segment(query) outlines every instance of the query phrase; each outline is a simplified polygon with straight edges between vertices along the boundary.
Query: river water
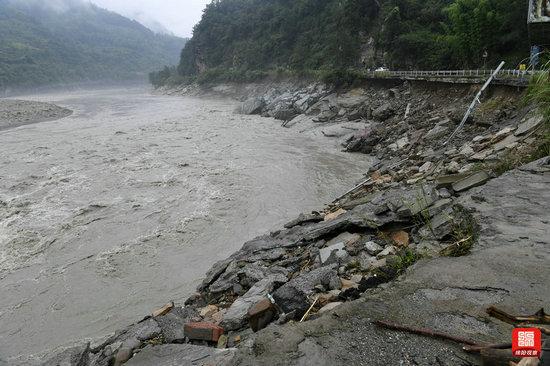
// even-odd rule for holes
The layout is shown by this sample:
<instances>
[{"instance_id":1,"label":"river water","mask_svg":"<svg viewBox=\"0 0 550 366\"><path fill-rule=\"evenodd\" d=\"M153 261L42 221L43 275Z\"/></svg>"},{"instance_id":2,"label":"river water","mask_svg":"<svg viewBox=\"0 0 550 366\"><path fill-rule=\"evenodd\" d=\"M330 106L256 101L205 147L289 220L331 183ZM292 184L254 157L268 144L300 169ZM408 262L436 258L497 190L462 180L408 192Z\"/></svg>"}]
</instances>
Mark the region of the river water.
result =
<instances>
[{"instance_id":1,"label":"river water","mask_svg":"<svg viewBox=\"0 0 550 366\"><path fill-rule=\"evenodd\" d=\"M210 266L240 248L245 241L282 225L302 212L320 208L358 181L370 163L364 156L341 153L335 143L325 138L302 134L297 130L281 128L279 122L264 117L234 115L235 101L203 98L154 96L147 89L133 88L60 93L23 97L32 100L52 102L74 110L74 115L60 120L29 125L0 132L0 359L27 364L44 352L72 345L75 340L95 340L140 319L169 300L181 302L190 295Z\"/></svg>"}]
</instances>

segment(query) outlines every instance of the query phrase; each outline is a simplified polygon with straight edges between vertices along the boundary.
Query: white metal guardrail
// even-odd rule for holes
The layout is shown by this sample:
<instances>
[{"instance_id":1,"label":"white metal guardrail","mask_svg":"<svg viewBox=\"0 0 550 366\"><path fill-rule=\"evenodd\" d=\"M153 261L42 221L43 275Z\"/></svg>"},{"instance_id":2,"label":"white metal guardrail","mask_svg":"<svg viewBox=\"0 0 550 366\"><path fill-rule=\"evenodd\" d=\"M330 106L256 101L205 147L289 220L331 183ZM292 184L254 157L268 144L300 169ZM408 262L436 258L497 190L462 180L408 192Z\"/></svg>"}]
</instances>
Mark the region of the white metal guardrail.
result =
<instances>
[{"instance_id":1,"label":"white metal guardrail","mask_svg":"<svg viewBox=\"0 0 550 366\"><path fill-rule=\"evenodd\" d=\"M414 78L433 77L470 78L482 78L491 76L495 71L494 69L488 70L479 69L477 70L454 70L412 71L367 71L367 75L375 78L408 77ZM537 72L532 71L507 69L509 70L499 70L496 74L496 78L504 77L505 78L511 78L526 79Z\"/></svg>"}]
</instances>

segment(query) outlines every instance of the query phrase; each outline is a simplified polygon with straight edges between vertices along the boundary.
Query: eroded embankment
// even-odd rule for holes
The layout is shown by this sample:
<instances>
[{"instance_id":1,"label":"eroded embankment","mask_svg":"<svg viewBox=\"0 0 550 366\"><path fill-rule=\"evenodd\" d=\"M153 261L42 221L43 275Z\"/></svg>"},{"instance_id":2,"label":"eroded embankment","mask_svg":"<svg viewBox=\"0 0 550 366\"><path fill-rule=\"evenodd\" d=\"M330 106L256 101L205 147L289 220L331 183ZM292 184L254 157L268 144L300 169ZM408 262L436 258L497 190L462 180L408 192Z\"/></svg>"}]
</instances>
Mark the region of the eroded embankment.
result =
<instances>
[{"instance_id":1,"label":"eroded embankment","mask_svg":"<svg viewBox=\"0 0 550 366\"><path fill-rule=\"evenodd\" d=\"M0 130L3 130L29 124L59 119L71 115L72 111L53 104L31 101L20 100L0 99Z\"/></svg>"},{"instance_id":2,"label":"eroded embankment","mask_svg":"<svg viewBox=\"0 0 550 366\"><path fill-rule=\"evenodd\" d=\"M457 336L470 338L477 342L508 342L510 327L489 318L484 311L489 305L498 305L513 313L537 311L550 297L548 290L550 227L544 213L550 202L547 188L550 181L550 167L548 157L516 170L524 159L536 159L536 145L545 126L542 118L529 108L521 108L513 90L495 90L456 138L447 142L476 90L472 87L435 88L407 83L390 87L370 86L336 93L322 85L282 85L214 88L216 92L242 96L245 101L240 112L267 115L284 121L284 126L339 139L347 151L374 154L380 162L368 173L365 182L323 210L303 214L280 230L251 240L229 258L211 267L196 294L179 307L171 303L98 346L76 348L58 357L56 361L70 357L95 365L113 363L130 365L205 364L328 365L354 363L373 365L406 364L475 364L480 358L462 353L455 345L377 328L371 321L385 319L411 326L427 327Z\"/></svg>"}]
</instances>

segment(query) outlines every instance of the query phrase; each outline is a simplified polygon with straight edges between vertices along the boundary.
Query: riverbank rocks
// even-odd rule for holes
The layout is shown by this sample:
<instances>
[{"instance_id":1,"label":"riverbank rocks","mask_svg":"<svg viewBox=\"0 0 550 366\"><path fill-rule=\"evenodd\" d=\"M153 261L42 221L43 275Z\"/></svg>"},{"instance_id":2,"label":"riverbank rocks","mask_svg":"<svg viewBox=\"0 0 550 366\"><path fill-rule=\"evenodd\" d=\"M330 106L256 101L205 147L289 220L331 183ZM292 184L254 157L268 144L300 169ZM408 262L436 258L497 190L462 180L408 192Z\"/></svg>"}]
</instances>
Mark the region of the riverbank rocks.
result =
<instances>
[{"instance_id":1,"label":"riverbank rocks","mask_svg":"<svg viewBox=\"0 0 550 366\"><path fill-rule=\"evenodd\" d=\"M315 132L342 144L346 151L366 153L377 158L361 185L336 200L322 210L302 215L288 223L282 229L251 239L227 259L214 264L193 296L185 302L185 307L174 306L161 309L152 316L116 334L103 344L88 351L84 349L74 350L68 357L79 357L85 354L107 365L129 359L128 364L184 364L190 359L216 363L218 355L231 358L232 348L219 353L217 348L236 347L252 350L254 335L273 331L286 322L325 316L336 316L348 306L343 303L386 291L384 284L408 272L408 267L420 260L416 268L441 256L457 257L469 254L472 247L476 248L480 229L462 203L467 191L491 181L494 175L482 165L530 143L542 122L530 111L503 103L498 114L508 119L495 118L496 111L485 111L466 124L451 141L447 140L460 121L471 100L471 88L459 87L442 96L428 88L404 83L388 89L372 87L336 92L322 85L274 87L247 95L241 109L245 113L255 113L291 121L286 127L297 128L305 134ZM545 171L547 163L521 168ZM440 258L451 268L457 258ZM481 203L484 197L471 197Z\"/></svg>"}]
</instances>

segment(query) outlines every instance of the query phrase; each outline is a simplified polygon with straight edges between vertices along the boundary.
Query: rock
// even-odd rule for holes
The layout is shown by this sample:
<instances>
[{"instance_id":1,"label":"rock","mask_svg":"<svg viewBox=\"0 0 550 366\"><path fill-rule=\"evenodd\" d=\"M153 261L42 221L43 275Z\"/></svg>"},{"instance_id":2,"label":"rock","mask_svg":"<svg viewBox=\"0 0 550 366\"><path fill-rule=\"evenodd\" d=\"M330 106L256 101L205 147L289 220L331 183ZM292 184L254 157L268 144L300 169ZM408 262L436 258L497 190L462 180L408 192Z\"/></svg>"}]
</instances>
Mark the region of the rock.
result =
<instances>
[{"instance_id":1,"label":"rock","mask_svg":"<svg viewBox=\"0 0 550 366\"><path fill-rule=\"evenodd\" d=\"M126 347L122 346L117 352L114 358L114 362L113 365L116 366L120 366L124 364L133 357L133 349L128 347Z\"/></svg>"},{"instance_id":2,"label":"rock","mask_svg":"<svg viewBox=\"0 0 550 366\"><path fill-rule=\"evenodd\" d=\"M84 366L88 365L90 354L90 348L89 343L85 345L79 346L68 349L61 353L51 358L42 364L44 366Z\"/></svg>"},{"instance_id":3,"label":"rock","mask_svg":"<svg viewBox=\"0 0 550 366\"><path fill-rule=\"evenodd\" d=\"M445 126L440 125L436 125L436 126L427 132L425 136L426 139L435 139L440 137L444 135L448 132L449 128Z\"/></svg>"},{"instance_id":4,"label":"rock","mask_svg":"<svg viewBox=\"0 0 550 366\"><path fill-rule=\"evenodd\" d=\"M375 256L383 250L384 248L375 242L373 241L369 241L364 244L364 248L369 255L374 256Z\"/></svg>"},{"instance_id":5,"label":"rock","mask_svg":"<svg viewBox=\"0 0 550 366\"><path fill-rule=\"evenodd\" d=\"M273 297L280 308L287 314L295 311L295 317L300 318L306 312L309 307L309 303L308 296L313 293L314 286L321 284L326 287L330 288L335 286L331 282L340 281L336 271L336 266L331 266L323 267L300 275L282 286L273 293Z\"/></svg>"},{"instance_id":6,"label":"rock","mask_svg":"<svg viewBox=\"0 0 550 366\"><path fill-rule=\"evenodd\" d=\"M380 121L384 121L388 119L394 115L395 113L394 109L390 103L387 103L377 108L373 111L373 117L376 119Z\"/></svg>"},{"instance_id":7,"label":"rock","mask_svg":"<svg viewBox=\"0 0 550 366\"><path fill-rule=\"evenodd\" d=\"M391 255L395 255L398 251L398 249L394 246L388 246L381 252L376 256L376 258L381 259ZM380 264L379 262L378 265ZM385 263L384 264L385 266Z\"/></svg>"},{"instance_id":8,"label":"rock","mask_svg":"<svg viewBox=\"0 0 550 366\"><path fill-rule=\"evenodd\" d=\"M216 305L207 305L207 306L199 310L199 313L202 318L208 318L212 316L212 314L216 313L219 309Z\"/></svg>"},{"instance_id":9,"label":"rock","mask_svg":"<svg viewBox=\"0 0 550 366\"><path fill-rule=\"evenodd\" d=\"M233 261L231 258L229 258L215 263L207 273L205 278L202 283L197 290L201 291L205 289L221 275Z\"/></svg>"},{"instance_id":10,"label":"rock","mask_svg":"<svg viewBox=\"0 0 550 366\"><path fill-rule=\"evenodd\" d=\"M395 244L399 247L408 247L409 245L409 234L402 230L400 231L394 232L390 234L390 237Z\"/></svg>"},{"instance_id":11,"label":"rock","mask_svg":"<svg viewBox=\"0 0 550 366\"><path fill-rule=\"evenodd\" d=\"M420 229L419 233L422 238L427 238L434 237L440 240L451 234L453 229L454 221L454 213L452 207L450 207L441 212L432 218L431 222L422 228Z\"/></svg>"},{"instance_id":12,"label":"rock","mask_svg":"<svg viewBox=\"0 0 550 366\"><path fill-rule=\"evenodd\" d=\"M409 144L409 140L407 136L404 137L396 141L398 142L394 143L396 144L397 150L400 150L407 146Z\"/></svg>"},{"instance_id":13,"label":"rock","mask_svg":"<svg viewBox=\"0 0 550 366\"><path fill-rule=\"evenodd\" d=\"M297 114L297 112L292 108L282 108L276 110L272 113L271 114L272 117L278 120L287 121L289 121L293 119Z\"/></svg>"},{"instance_id":14,"label":"rock","mask_svg":"<svg viewBox=\"0 0 550 366\"><path fill-rule=\"evenodd\" d=\"M509 149L514 147L518 145L519 138L513 135L510 135L505 138L497 143L493 145L493 151L497 152L505 149Z\"/></svg>"},{"instance_id":15,"label":"rock","mask_svg":"<svg viewBox=\"0 0 550 366\"><path fill-rule=\"evenodd\" d=\"M436 178L436 187L437 189L444 188L448 188L452 187L453 184L462 180L470 176L472 174L470 173L462 173L460 174L444 175Z\"/></svg>"},{"instance_id":16,"label":"rock","mask_svg":"<svg viewBox=\"0 0 550 366\"><path fill-rule=\"evenodd\" d=\"M351 288L357 288L358 286L359 285L355 282L354 281L342 278L340 280L342 285L341 290L344 291Z\"/></svg>"},{"instance_id":17,"label":"rock","mask_svg":"<svg viewBox=\"0 0 550 366\"><path fill-rule=\"evenodd\" d=\"M319 222L324 220L324 217L318 213L312 213L310 214L300 214L297 219L294 220L284 225L284 227L288 229L304 224L314 222Z\"/></svg>"},{"instance_id":18,"label":"rock","mask_svg":"<svg viewBox=\"0 0 550 366\"><path fill-rule=\"evenodd\" d=\"M153 317L156 317L165 315L174 308L174 304L172 301L161 308L154 311L152 314Z\"/></svg>"},{"instance_id":19,"label":"rock","mask_svg":"<svg viewBox=\"0 0 550 366\"><path fill-rule=\"evenodd\" d=\"M231 361L235 351L227 349L225 350L188 344L167 344L154 346L150 345L146 347L129 361L126 365L131 366L149 366L153 365L158 366L191 365L210 365L223 366L228 365Z\"/></svg>"},{"instance_id":20,"label":"rock","mask_svg":"<svg viewBox=\"0 0 550 366\"><path fill-rule=\"evenodd\" d=\"M338 209L337 211L329 213L330 214L325 215L324 220L325 221L329 221L333 220L337 218L348 211L344 210L345 209Z\"/></svg>"},{"instance_id":21,"label":"rock","mask_svg":"<svg viewBox=\"0 0 550 366\"><path fill-rule=\"evenodd\" d=\"M473 148L472 148L470 144L465 144L461 149L458 154L464 157L468 158L475 154L475 152Z\"/></svg>"},{"instance_id":22,"label":"rock","mask_svg":"<svg viewBox=\"0 0 550 366\"><path fill-rule=\"evenodd\" d=\"M201 340L211 342L218 342L220 336L224 333L224 329L216 324L204 322L193 322L185 324L184 331L185 336L191 340Z\"/></svg>"},{"instance_id":23,"label":"rock","mask_svg":"<svg viewBox=\"0 0 550 366\"><path fill-rule=\"evenodd\" d=\"M540 126L544 120L543 116L538 116L532 117L518 126L517 130L515 132L515 136L521 136L527 134Z\"/></svg>"},{"instance_id":24,"label":"rock","mask_svg":"<svg viewBox=\"0 0 550 366\"><path fill-rule=\"evenodd\" d=\"M452 196L448 189L444 188L440 188L438 192L439 197L446 199L452 197Z\"/></svg>"},{"instance_id":25,"label":"rock","mask_svg":"<svg viewBox=\"0 0 550 366\"><path fill-rule=\"evenodd\" d=\"M321 306L323 306L331 302L334 302L339 296L341 292L341 290L332 290L327 293L323 293L318 295L318 298L317 303Z\"/></svg>"},{"instance_id":26,"label":"rock","mask_svg":"<svg viewBox=\"0 0 550 366\"><path fill-rule=\"evenodd\" d=\"M459 163L455 161L452 161L447 165L446 170L447 172L452 174L457 173L460 169L460 165Z\"/></svg>"},{"instance_id":27,"label":"rock","mask_svg":"<svg viewBox=\"0 0 550 366\"><path fill-rule=\"evenodd\" d=\"M259 281L251 287L249 291L242 296L236 299L227 311L223 318L221 324L227 331L240 329L246 325L249 309L267 296L267 294L273 291L277 284L279 284L287 282L287 278L282 275L274 275L265 278Z\"/></svg>"},{"instance_id":28,"label":"rock","mask_svg":"<svg viewBox=\"0 0 550 366\"><path fill-rule=\"evenodd\" d=\"M184 331L184 325L189 322L200 319L197 311L191 307L177 307L165 315L155 318L155 320L160 328L164 339L166 342L171 343L181 341L185 338Z\"/></svg>"},{"instance_id":29,"label":"rock","mask_svg":"<svg viewBox=\"0 0 550 366\"><path fill-rule=\"evenodd\" d=\"M497 132L493 137L493 142L499 141L503 139L512 133L512 132L516 129L511 127L507 127Z\"/></svg>"},{"instance_id":30,"label":"rock","mask_svg":"<svg viewBox=\"0 0 550 366\"><path fill-rule=\"evenodd\" d=\"M349 256L345 249L345 243L341 242L322 249L319 251L320 261L322 265L342 262L342 261Z\"/></svg>"},{"instance_id":31,"label":"rock","mask_svg":"<svg viewBox=\"0 0 550 366\"><path fill-rule=\"evenodd\" d=\"M251 115L255 114L259 114L261 113L264 106L265 106L265 102L263 98L254 97L249 99L244 102L240 108L240 112L243 114Z\"/></svg>"},{"instance_id":32,"label":"rock","mask_svg":"<svg viewBox=\"0 0 550 366\"><path fill-rule=\"evenodd\" d=\"M268 299L264 298L251 307L248 312L249 323L252 330L256 332L264 328L271 323L276 316L277 315L277 311L273 303Z\"/></svg>"},{"instance_id":33,"label":"rock","mask_svg":"<svg viewBox=\"0 0 550 366\"><path fill-rule=\"evenodd\" d=\"M479 172L474 174L468 177L458 181L452 184L452 187L455 192L462 192L467 190L471 188L477 187L484 184L489 181L491 177L488 173L484 171Z\"/></svg>"},{"instance_id":34,"label":"rock","mask_svg":"<svg viewBox=\"0 0 550 366\"><path fill-rule=\"evenodd\" d=\"M222 334L218 340L218 342L216 348L219 349L223 349L227 348L227 346L229 339L227 335Z\"/></svg>"},{"instance_id":35,"label":"rock","mask_svg":"<svg viewBox=\"0 0 550 366\"><path fill-rule=\"evenodd\" d=\"M339 306L343 304L343 302L333 302L324 306L320 309L318 313L321 314L333 310Z\"/></svg>"},{"instance_id":36,"label":"rock","mask_svg":"<svg viewBox=\"0 0 550 366\"><path fill-rule=\"evenodd\" d=\"M432 169L433 165L433 163L429 161L425 163L419 168L419 172L423 173L427 173L428 172Z\"/></svg>"}]
</instances>

